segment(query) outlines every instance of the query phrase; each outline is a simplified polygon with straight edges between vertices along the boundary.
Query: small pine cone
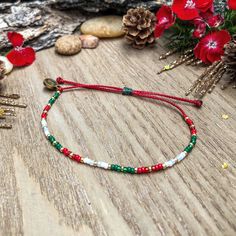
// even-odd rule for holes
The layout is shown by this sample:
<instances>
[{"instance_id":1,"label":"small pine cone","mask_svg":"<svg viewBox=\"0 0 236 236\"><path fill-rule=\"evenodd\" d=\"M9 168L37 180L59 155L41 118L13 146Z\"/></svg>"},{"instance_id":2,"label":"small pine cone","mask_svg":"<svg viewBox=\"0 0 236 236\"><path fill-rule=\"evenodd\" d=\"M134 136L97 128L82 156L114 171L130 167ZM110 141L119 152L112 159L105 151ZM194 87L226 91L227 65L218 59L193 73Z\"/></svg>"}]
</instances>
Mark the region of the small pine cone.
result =
<instances>
[{"instance_id":1,"label":"small pine cone","mask_svg":"<svg viewBox=\"0 0 236 236\"><path fill-rule=\"evenodd\" d=\"M222 58L222 60L227 67L226 72L226 74L230 76L232 79L236 79L236 34L233 38L233 40L225 46L225 50L224 55Z\"/></svg>"},{"instance_id":2,"label":"small pine cone","mask_svg":"<svg viewBox=\"0 0 236 236\"><path fill-rule=\"evenodd\" d=\"M126 15L123 16L123 26L125 33L125 38L128 44L132 45L133 47L138 49L142 49L147 45L154 45L155 41L154 32L155 27L156 19L155 15L151 12L141 7L139 7L135 9L129 9Z\"/></svg>"}]
</instances>

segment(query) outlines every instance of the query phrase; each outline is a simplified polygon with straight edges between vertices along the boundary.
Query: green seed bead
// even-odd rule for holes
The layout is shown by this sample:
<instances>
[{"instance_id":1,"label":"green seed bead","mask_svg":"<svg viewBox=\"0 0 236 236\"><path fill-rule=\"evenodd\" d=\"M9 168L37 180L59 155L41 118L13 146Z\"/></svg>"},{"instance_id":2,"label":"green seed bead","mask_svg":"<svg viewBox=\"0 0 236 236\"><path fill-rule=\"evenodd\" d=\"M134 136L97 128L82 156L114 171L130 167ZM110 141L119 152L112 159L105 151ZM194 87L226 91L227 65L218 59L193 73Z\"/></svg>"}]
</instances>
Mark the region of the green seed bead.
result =
<instances>
[{"instance_id":1,"label":"green seed bead","mask_svg":"<svg viewBox=\"0 0 236 236\"><path fill-rule=\"evenodd\" d=\"M121 170L121 166L117 165L116 170L116 171L120 172Z\"/></svg>"},{"instance_id":2,"label":"green seed bead","mask_svg":"<svg viewBox=\"0 0 236 236\"><path fill-rule=\"evenodd\" d=\"M191 138L191 143L195 145L196 144L196 140L192 140Z\"/></svg>"},{"instance_id":3,"label":"green seed bead","mask_svg":"<svg viewBox=\"0 0 236 236\"><path fill-rule=\"evenodd\" d=\"M55 98L52 97L49 101L48 103L52 105L55 103Z\"/></svg>"},{"instance_id":4,"label":"green seed bead","mask_svg":"<svg viewBox=\"0 0 236 236\"><path fill-rule=\"evenodd\" d=\"M55 147L59 152L61 150L62 146L60 143L56 143Z\"/></svg>"},{"instance_id":5,"label":"green seed bead","mask_svg":"<svg viewBox=\"0 0 236 236\"><path fill-rule=\"evenodd\" d=\"M192 151L193 147L194 146L189 145L183 150L186 151L188 153L190 153Z\"/></svg>"},{"instance_id":6,"label":"green seed bead","mask_svg":"<svg viewBox=\"0 0 236 236\"><path fill-rule=\"evenodd\" d=\"M197 138L196 136L192 136L191 139L191 144L192 142L195 146Z\"/></svg>"},{"instance_id":7,"label":"green seed bead","mask_svg":"<svg viewBox=\"0 0 236 236\"><path fill-rule=\"evenodd\" d=\"M54 136L50 135L49 137L48 135L48 139L52 144L55 140Z\"/></svg>"},{"instance_id":8,"label":"green seed bead","mask_svg":"<svg viewBox=\"0 0 236 236\"><path fill-rule=\"evenodd\" d=\"M135 168L132 168L131 166L130 172L131 174L135 174Z\"/></svg>"},{"instance_id":9,"label":"green seed bead","mask_svg":"<svg viewBox=\"0 0 236 236\"><path fill-rule=\"evenodd\" d=\"M128 173L128 167L123 167L123 170L122 171L126 173Z\"/></svg>"},{"instance_id":10,"label":"green seed bead","mask_svg":"<svg viewBox=\"0 0 236 236\"><path fill-rule=\"evenodd\" d=\"M183 150L188 153L190 152L190 151L188 147L187 147Z\"/></svg>"},{"instance_id":11,"label":"green seed bead","mask_svg":"<svg viewBox=\"0 0 236 236\"><path fill-rule=\"evenodd\" d=\"M135 173L135 168L129 167L127 167L127 172L133 174Z\"/></svg>"},{"instance_id":12,"label":"green seed bead","mask_svg":"<svg viewBox=\"0 0 236 236\"><path fill-rule=\"evenodd\" d=\"M61 95L57 92L56 92L53 97L56 99Z\"/></svg>"},{"instance_id":13,"label":"green seed bead","mask_svg":"<svg viewBox=\"0 0 236 236\"><path fill-rule=\"evenodd\" d=\"M115 170L116 169L114 164L111 164L111 170Z\"/></svg>"}]
</instances>

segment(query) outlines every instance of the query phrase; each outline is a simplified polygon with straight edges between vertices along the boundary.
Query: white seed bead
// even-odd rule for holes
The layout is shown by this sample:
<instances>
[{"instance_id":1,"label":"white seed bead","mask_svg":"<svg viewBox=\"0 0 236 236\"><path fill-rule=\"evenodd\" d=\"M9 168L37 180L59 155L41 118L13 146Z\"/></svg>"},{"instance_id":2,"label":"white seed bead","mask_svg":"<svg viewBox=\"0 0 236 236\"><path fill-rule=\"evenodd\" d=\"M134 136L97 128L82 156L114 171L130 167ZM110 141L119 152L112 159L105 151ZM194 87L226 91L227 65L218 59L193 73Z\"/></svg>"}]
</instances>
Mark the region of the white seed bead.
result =
<instances>
[{"instance_id":1,"label":"white seed bead","mask_svg":"<svg viewBox=\"0 0 236 236\"><path fill-rule=\"evenodd\" d=\"M87 164L94 166L95 162L95 161L88 158L84 158L83 161L86 165Z\"/></svg>"},{"instance_id":2,"label":"white seed bead","mask_svg":"<svg viewBox=\"0 0 236 236\"><path fill-rule=\"evenodd\" d=\"M175 163L175 159L172 159L170 160L166 162L165 161L165 166L168 167L170 167L174 165Z\"/></svg>"},{"instance_id":3,"label":"white seed bead","mask_svg":"<svg viewBox=\"0 0 236 236\"><path fill-rule=\"evenodd\" d=\"M48 126L47 125L47 123L45 119L42 119L41 121L42 127Z\"/></svg>"},{"instance_id":4,"label":"white seed bead","mask_svg":"<svg viewBox=\"0 0 236 236\"><path fill-rule=\"evenodd\" d=\"M50 136L50 131L49 133L48 127L44 126L46 127L43 127L43 130L46 137L49 136Z\"/></svg>"},{"instance_id":5,"label":"white seed bead","mask_svg":"<svg viewBox=\"0 0 236 236\"><path fill-rule=\"evenodd\" d=\"M98 161L97 164L97 166L102 168L107 169L109 168L109 164L105 162L101 161Z\"/></svg>"},{"instance_id":6,"label":"white seed bead","mask_svg":"<svg viewBox=\"0 0 236 236\"><path fill-rule=\"evenodd\" d=\"M183 160L186 156L186 154L187 153L184 152L180 153L179 156L178 154L176 158L177 158L179 162Z\"/></svg>"}]
</instances>

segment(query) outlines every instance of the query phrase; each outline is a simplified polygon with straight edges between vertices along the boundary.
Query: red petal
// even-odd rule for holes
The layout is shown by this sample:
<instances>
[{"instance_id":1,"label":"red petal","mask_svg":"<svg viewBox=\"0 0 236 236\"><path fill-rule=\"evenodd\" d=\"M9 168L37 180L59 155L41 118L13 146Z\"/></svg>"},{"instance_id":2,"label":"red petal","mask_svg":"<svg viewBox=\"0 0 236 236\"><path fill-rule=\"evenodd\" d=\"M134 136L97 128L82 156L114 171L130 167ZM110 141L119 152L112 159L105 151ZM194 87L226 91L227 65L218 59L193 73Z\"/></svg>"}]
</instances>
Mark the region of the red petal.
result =
<instances>
[{"instance_id":1,"label":"red petal","mask_svg":"<svg viewBox=\"0 0 236 236\"><path fill-rule=\"evenodd\" d=\"M222 16L218 14L218 15L213 16L207 19L207 23L208 23L210 27L217 27L222 24L224 20Z\"/></svg>"},{"instance_id":2,"label":"red petal","mask_svg":"<svg viewBox=\"0 0 236 236\"><path fill-rule=\"evenodd\" d=\"M201 60L202 62L207 63L208 61L206 55L207 51L202 42L204 40L202 39L196 46L194 49L194 53L195 57Z\"/></svg>"},{"instance_id":3,"label":"red petal","mask_svg":"<svg viewBox=\"0 0 236 236\"><path fill-rule=\"evenodd\" d=\"M207 57L208 52L208 48L204 45L201 44L200 53L200 58L204 63L208 64L209 63Z\"/></svg>"},{"instance_id":4,"label":"red petal","mask_svg":"<svg viewBox=\"0 0 236 236\"><path fill-rule=\"evenodd\" d=\"M203 12L205 12L209 10L213 11L212 10L213 6L213 0L195 0L196 2L196 8Z\"/></svg>"},{"instance_id":5,"label":"red petal","mask_svg":"<svg viewBox=\"0 0 236 236\"><path fill-rule=\"evenodd\" d=\"M214 63L213 62L221 60L221 56L225 53L223 52L225 51L221 50L221 53L216 52L212 52L208 54L207 53L207 58L210 63Z\"/></svg>"},{"instance_id":6,"label":"red petal","mask_svg":"<svg viewBox=\"0 0 236 236\"><path fill-rule=\"evenodd\" d=\"M217 39L218 37L220 42L222 46L222 47L231 40L231 36L229 32L226 30L223 30L216 32Z\"/></svg>"},{"instance_id":7,"label":"red petal","mask_svg":"<svg viewBox=\"0 0 236 236\"><path fill-rule=\"evenodd\" d=\"M155 28L154 35L156 38L159 38L163 33L165 29L164 25L157 24Z\"/></svg>"},{"instance_id":8,"label":"red petal","mask_svg":"<svg viewBox=\"0 0 236 236\"><path fill-rule=\"evenodd\" d=\"M236 10L236 1L234 0L228 0L228 3L229 9Z\"/></svg>"},{"instance_id":9,"label":"red petal","mask_svg":"<svg viewBox=\"0 0 236 236\"><path fill-rule=\"evenodd\" d=\"M24 65L30 65L34 62L36 57L34 49L30 47L27 47L23 49L24 51L23 53L25 57L25 60L26 64Z\"/></svg>"},{"instance_id":10,"label":"red petal","mask_svg":"<svg viewBox=\"0 0 236 236\"><path fill-rule=\"evenodd\" d=\"M30 47L25 47L27 48L22 48L14 49L7 54L7 57L8 59L14 66L19 67L25 66L29 65L33 63L35 59L35 51Z\"/></svg>"},{"instance_id":11,"label":"red petal","mask_svg":"<svg viewBox=\"0 0 236 236\"><path fill-rule=\"evenodd\" d=\"M194 54L196 58L200 59L200 43L199 43L195 46L194 50Z\"/></svg>"},{"instance_id":12,"label":"red petal","mask_svg":"<svg viewBox=\"0 0 236 236\"><path fill-rule=\"evenodd\" d=\"M10 62L15 66L23 66L25 62L22 59L21 53L18 53L20 52L14 49L12 50L8 53L6 57L7 57Z\"/></svg>"},{"instance_id":13,"label":"red petal","mask_svg":"<svg viewBox=\"0 0 236 236\"><path fill-rule=\"evenodd\" d=\"M157 13L156 16L157 20L159 24L165 24L172 25L174 23L175 19L175 17L171 8L171 7L164 5L163 5Z\"/></svg>"},{"instance_id":14,"label":"red petal","mask_svg":"<svg viewBox=\"0 0 236 236\"><path fill-rule=\"evenodd\" d=\"M196 38L200 38L205 34L206 30L206 24L203 20L202 22L200 21L195 21L195 23L194 23L196 27L193 33L193 36Z\"/></svg>"},{"instance_id":15,"label":"red petal","mask_svg":"<svg viewBox=\"0 0 236 236\"><path fill-rule=\"evenodd\" d=\"M174 0L172 7L173 12L178 16L178 18L182 19L183 20L192 20L199 16L199 13L196 7L194 8L186 7L187 0ZM195 0L193 0L193 3L195 3Z\"/></svg>"},{"instance_id":16,"label":"red petal","mask_svg":"<svg viewBox=\"0 0 236 236\"><path fill-rule=\"evenodd\" d=\"M16 32L9 32L8 31L7 36L9 40L13 46L13 47L17 47L18 45L18 47L23 45L24 41L24 39L22 35Z\"/></svg>"}]
</instances>

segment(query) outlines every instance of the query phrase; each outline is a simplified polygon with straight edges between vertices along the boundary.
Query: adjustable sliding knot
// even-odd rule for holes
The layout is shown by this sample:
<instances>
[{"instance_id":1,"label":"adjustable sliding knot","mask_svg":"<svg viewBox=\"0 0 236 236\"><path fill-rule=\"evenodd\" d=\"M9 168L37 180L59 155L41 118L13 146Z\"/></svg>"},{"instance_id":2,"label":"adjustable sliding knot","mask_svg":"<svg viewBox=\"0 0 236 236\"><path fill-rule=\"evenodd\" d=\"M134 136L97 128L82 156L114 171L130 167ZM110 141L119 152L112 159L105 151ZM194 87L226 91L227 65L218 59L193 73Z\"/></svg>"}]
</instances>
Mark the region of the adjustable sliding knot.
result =
<instances>
[{"instance_id":1,"label":"adjustable sliding knot","mask_svg":"<svg viewBox=\"0 0 236 236\"><path fill-rule=\"evenodd\" d=\"M200 108L202 106L203 102L200 100L195 100L194 103L196 107Z\"/></svg>"},{"instance_id":2,"label":"adjustable sliding knot","mask_svg":"<svg viewBox=\"0 0 236 236\"><path fill-rule=\"evenodd\" d=\"M133 91L133 89L132 88L124 87L122 93L122 95L132 95Z\"/></svg>"},{"instance_id":3,"label":"adjustable sliding knot","mask_svg":"<svg viewBox=\"0 0 236 236\"><path fill-rule=\"evenodd\" d=\"M59 77L56 79L56 82L59 84L64 84L64 82L63 78Z\"/></svg>"}]
</instances>

